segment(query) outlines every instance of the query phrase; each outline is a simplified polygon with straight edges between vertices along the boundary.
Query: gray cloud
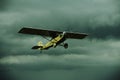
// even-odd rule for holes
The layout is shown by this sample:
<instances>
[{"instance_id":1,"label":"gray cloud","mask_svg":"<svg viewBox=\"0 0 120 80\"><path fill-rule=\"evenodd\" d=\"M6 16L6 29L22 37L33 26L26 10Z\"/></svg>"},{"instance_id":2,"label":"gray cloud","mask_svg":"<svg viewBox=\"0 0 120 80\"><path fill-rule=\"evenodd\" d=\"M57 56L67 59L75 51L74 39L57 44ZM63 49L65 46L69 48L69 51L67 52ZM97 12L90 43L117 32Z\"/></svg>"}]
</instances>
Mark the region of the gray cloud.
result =
<instances>
[{"instance_id":1,"label":"gray cloud","mask_svg":"<svg viewBox=\"0 0 120 80\"><path fill-rule=\"evenodd\" d=\"M85 80L105 80L109 79L113 80L118 77L117 75L120 73L119 68L120 64L119 63L120 54L119 53L119 38L120 40L119 33L119 24L120 16L119 5L120 1L116 0L62 0L10 0L10 1L2 0L0 4L0 41L0 75L5 75L1 79L7 76L13 80L21 80L28 79L39 80L37 79L46 80L72 80L76 80L80 79ZM24 26L28 26L28 27L48 29L59 30L64 31L83 32L89 34L88 38L83 40L66 40L69 44L69 49L65 50L65 49L59 46L55 49L51 49L40 54L39 51L34 51L30 49L33 46L40 40L46 42L42 37L29 35L24 35L16 33Z\"/></svg>"},{"instance_id":2,"label":"gray cloud","mask_svg":"<svg viewBox=\"0 0 120 80\"><path fill-rule=\"evenodd\" d=\"M7 9L7 5L9 4L9 0L1 0L0 3L0 11L3 11Z\"/></svg>"},{"instance_id":3,"label":"gray cloud","mask_svg":"<svg viewBox=\"0 0 120 80\"><path fill-rule=\"evenodd\" d=\"M96 80L100 80L102 78L104 80L106 80L107 76L114 74L118 65L119 61L119 57L114 57L109 55L109 56L104 55L100 56L95 56L89 55L91 56L85 55L76 55L76 54L56 56L50 55L52 56L48 55L42 54L44 55L34 55L36 56L31 55L15 56L11 56L5 57L0 60L0 64L5 65L3 66L7 65L9 68L9 73L14 76L21 80L28 79L32 79L30 80L37 79L35 80L42 79L46 80L59 79L57 80L62 79L66 80L82 79L87 80L89 77L89 80L95 79ZM118 61L117 63L115 62Z\"/></svg>"}]
</instances>

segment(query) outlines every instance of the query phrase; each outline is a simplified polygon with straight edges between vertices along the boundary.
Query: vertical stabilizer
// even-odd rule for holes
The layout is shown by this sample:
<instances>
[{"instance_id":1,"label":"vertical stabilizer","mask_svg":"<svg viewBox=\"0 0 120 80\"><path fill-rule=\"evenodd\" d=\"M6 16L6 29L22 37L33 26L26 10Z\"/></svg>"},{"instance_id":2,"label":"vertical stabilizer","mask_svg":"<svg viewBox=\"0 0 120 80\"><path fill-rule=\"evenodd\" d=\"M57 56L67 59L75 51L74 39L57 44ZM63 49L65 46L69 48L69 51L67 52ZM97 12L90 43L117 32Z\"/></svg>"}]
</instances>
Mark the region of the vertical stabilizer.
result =
<instances>
[{"instance_id":1,"label":"vertical stabilizer","mask_svg":"<svg viewBox=\"0 0 120 80\"><path fill-rule=\"evenodd\" d=\"M43 45L42 41L39 41L37 45L40 46L44 47L43 46Z\"/></svg>"},{"instance_id":2,"label":"vertical stabilizer","mask_svg":"<svg viewBox=\"0 0 120 80\"><path fill-rule=\"evenodd\" d=\"M33 46L32 49L37 49L41 50L43 47L44 46L40 40L37 45L38 46Z\"/></svg>"}]
</instances>

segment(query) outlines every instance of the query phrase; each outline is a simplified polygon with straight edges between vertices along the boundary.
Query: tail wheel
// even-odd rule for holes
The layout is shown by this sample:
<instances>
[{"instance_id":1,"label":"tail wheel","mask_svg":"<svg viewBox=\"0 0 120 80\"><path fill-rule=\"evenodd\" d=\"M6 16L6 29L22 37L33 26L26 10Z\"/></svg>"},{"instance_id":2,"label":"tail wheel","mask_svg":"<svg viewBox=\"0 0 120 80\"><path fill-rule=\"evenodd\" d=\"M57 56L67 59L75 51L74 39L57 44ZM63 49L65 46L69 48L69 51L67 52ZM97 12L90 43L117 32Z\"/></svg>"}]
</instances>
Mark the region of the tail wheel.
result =
<instances>
[{"instance_id":1,"label":"tail wheel","mask_svg":"<svg viewBox=\"0 0 120 80\"><path fill-rule=\"evenodd\" d=\"M65 49L69 48L68 47L68 43L65 43L64 46Z\"/></svg>"}]
</instances>

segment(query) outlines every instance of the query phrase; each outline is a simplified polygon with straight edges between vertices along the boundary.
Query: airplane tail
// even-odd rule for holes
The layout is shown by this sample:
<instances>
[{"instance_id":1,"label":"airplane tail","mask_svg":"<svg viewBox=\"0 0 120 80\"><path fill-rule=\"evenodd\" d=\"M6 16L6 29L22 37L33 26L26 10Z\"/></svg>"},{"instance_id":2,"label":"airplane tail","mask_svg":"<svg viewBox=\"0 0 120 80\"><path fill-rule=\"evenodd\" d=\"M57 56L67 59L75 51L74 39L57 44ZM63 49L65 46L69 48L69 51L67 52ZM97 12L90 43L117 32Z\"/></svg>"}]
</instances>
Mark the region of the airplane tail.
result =
<instances>
[{"instance_id":1,"label":"airplane tail","mask_svg":"<svg viewBox=\"0 0 120 80\"><path fill-rule=\"evenodd\" d=\"M40 40L37 45L32 47L32 49L42 49L44 45L43 44Z\"/></svg>"}]
</instances>

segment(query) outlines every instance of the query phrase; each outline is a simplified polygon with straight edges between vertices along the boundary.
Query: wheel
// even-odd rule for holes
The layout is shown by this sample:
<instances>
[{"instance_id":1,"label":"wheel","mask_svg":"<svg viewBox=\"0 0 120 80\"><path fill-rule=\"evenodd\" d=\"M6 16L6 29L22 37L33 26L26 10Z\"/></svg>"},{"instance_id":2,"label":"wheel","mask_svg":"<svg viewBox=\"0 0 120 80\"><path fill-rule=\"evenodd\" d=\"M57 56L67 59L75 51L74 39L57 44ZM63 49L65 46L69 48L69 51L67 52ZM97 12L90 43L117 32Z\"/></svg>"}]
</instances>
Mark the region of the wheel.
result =
<instances>
[{"instance_id":1,"label":"wheel","mask_svg":"<svg viewBox=\"0 0 120 80\"><path fill-rule=\"evenodd\" d=\"M65 43L64 46L65 49L69 48L68 47L68 43Z\"/></svg>"},{"instance_id":2,"label":"wheel","mask_svg":"<svg viewBox=\"0 0 120 80\"><path fill-rule=\"evenodd\" d=\"M54 49L56 46L55 42L53 45Z\"/></svg>"}]
</instances>

